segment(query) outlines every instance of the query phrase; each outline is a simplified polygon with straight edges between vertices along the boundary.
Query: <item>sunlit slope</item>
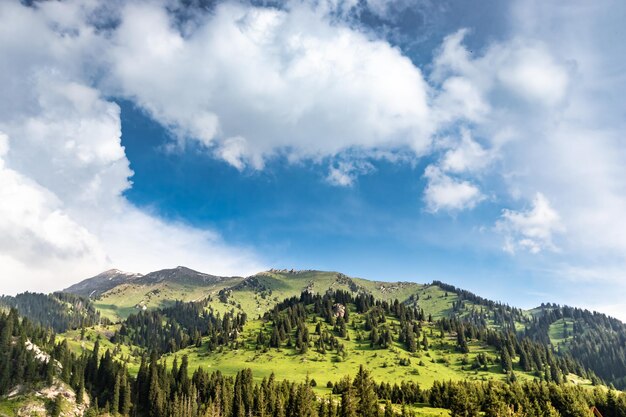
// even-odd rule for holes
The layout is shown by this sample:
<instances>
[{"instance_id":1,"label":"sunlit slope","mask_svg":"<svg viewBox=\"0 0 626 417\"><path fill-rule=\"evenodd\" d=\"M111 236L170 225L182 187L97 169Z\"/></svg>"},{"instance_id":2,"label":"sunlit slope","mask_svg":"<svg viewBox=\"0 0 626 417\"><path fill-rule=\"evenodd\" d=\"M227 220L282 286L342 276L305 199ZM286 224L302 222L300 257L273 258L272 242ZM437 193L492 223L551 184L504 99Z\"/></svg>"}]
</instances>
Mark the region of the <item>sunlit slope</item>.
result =
<instances>
[{"instance_id":1,"label":"sunlit slope","mask_svg":"<svg viewBox=\"0 0 626 417\"><path fill-rule=\"evenodd\" d=\"M299 295L303 291L310 291L316 293L324 293L329 290L341 289L355 293L362 292L374 295L377 299L386 300L398 299L405 302L420 289L425 287L418 283L396 282L379 282L349 277L341 273L330 271L322 271L308 270L304 271L284 270L271 270L254 275L223 291L221 299L216 300L215 308L221 308L216 302L222 302L246 313L251 316L261 314L272 308L275 304L283 299Z\"/></svg>"},{"instance_id":2,"label":"sunlit slope","mask_svg":"<svg viewBox=\"0 0 626 417\"><path fill-rule=\"evenodd\" d=\"M185 268L180 267L170 270L157 271L131 280L127 280L104 292L93 300L103 316L115 322L125 318L141 309L161 308L172 304L175 300L190 301L210 299L210 305L217 311L228 311L232 309L246 313L250 317L258 317L270 309L278 302L286 298L299 295L303 291L323 293L329 290L341 289L355 293L365 293L373 295L376 299L388 301L398 300L405 303L418 305L434 318L449 317L453 314L462 316L476 309L489 309L474 302L465 300L461 308L454 305L459 299L457 292L442 288L438 285L428 285L410 282L369 281L365 279L348 277L340 272L307 270L303 271L287 270L273 270L262 272L248 278L234 277L217 277L204 274ZM515 325L523 329L521 321Z\"/></svg>"},{"instance_id":3,"label":"sunlit slope","mask_svg":"<svg viewBox=\"0 0 626 417\"><path fill-rule=\"evenodd\" d=\"M168 270L156 277L137 279L109 290L95 301L96 306L109 317L122 318L140 310L158 308L170 305L176 300L191 301L206 300L206 309L223 314L227 312L246 313L248 319L236 345L224 345L210 351L204 341L198 348L194 345L165 356L168 361L188 355L191 371L199 366L233 375L242 368L251 368L258 379L275 372L279 378L303 381L308 377L315 379L321 390L328 382L336 382L345 375L353 375L360 365L366 366L378 381L414 380L427 387L437 380L504 380L511 377L502 368L498 350L478 340L470 340L468 353L459 352L455 332L442 332L435 322L443 318L474 319L479 316L487 328L499 328L506 331L524 329L535 315L484 299L442 283L422 284L403 282L370 281L330 271L269 270L247 278L201 277L185 271ZM330 290L341 290L354 294L369 294L379 301L398 302L423 312L423 333L429 340L428 347L412 353L397 340L400 324L397 318L390 318L388 323L393 331L393 343L387 348L374 348L351 321L347 326L347 337L340 340L343 345L343 353L331 351L321 352L312 346L306 353L299 352L292 346L285 344L278 348L260 349L256 338L262 328L271 335L271 325L262 317L278 303L290 297L299 297L302 292L324 294ZM136 369L139 359L142 350L127 345L119 347L117 356L127 361L132 372ZM66 335L74 350L92 346L96 334L88 331L86 341L76 332ZM516 379L523 380L541 377L532 372L523 372L519 357L512 357ZM312 335L320 318L313 315L305 322ZM565 333L557 322L551 332L555 336ZM579 384L591 384L588 380L572 376L571 380ZM362 322L365 318L351 309L351 318ZM109 339L111 328L97 332L105 339Z\"/></svg>"},{"instance_id":4,"label":"sunlit slope","mask_svg":"<svg viewBox=\"0 0 626 417\"><path fill-rule=\"evenodd\" d=\"M162 308L172 304L175 300L188 301L197 301L216 296L220 290L234 286L244 280L240 277L221 277L205 274L182 267L157 271L138 278L126 281L106 291L95 299L94 303L103 316L115 322L125 318L131 314L142 309Z\"/></svg>"},{"instance_id":5,"label":"sunlit slope","mask_svg":"<svg viewBox=\"0 0 626 417\"><path fill-rule=\"evenodd\" d=\"M316 381L319 389L323 389L328 382L336 383L347 374L353 376L361 364L370 370L375 380L392 382L403 381L414 381L425 387L431 386L434 381L449 380L485 381L490 380L504 381L511 376L503 372L499 354L495 348L479 341L469 341L469 353L461 353L457 346L456 335L447 332L443 334L434 323L423 322L423 332L427 339L427 347L421 344L417 352L411 353L397 339L400 323L396 318L388 318L387 323L393 331L393 343L387 348L373 348L365 334L352 324L348 324L347 337L338 339L343 346L341 353L329 349L322 353L313 345L303 354L294 347L284 343L279 348L259 349L258 336L262 328L269 335L273 326L269 322L256 318L248 322L239 338L240 344L235 348L221 346L211 352L206 342L200 347L190 347L164 357L170 362L175 357L188 356L191 370L200 367L210 370L218 370L229 375L235 375L241 368L250 368L259 380L273 373L280 379L285 378L295 381L304 381L307 377ZM531 372L524 372L519 363L519 357L513 357L513 364L516 380L531 380L537 377ZM322 319L312 314L307 319L307 329L311 335L315 335L317 323ZM444 305L445 291L434 287L424 294L435 294L440 297L438 302L432 301L432 305ZM351 321L362 322L366 317L351 309ZM571 375L570 379L578 384L592 386L590 381ZM332 327L322 322L322 329L332 333ZM486 359L486 363L479 364L479 355Z\"/></svg>"}]
</instances>

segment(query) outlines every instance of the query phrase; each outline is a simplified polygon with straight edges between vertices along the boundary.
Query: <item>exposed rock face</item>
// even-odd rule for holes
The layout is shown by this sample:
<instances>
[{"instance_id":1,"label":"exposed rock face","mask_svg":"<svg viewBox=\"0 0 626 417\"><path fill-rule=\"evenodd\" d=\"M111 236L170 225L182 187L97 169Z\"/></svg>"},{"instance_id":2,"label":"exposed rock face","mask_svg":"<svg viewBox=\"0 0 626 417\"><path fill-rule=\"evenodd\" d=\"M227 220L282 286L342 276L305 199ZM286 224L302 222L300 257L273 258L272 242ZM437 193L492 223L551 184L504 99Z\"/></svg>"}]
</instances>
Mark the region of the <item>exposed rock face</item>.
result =
<instances>
[{"instance_id":1,"label":"exposed rock face","mask_svg":"<svg viewBox=\"0 0 626 417\"><path fill-rule=\"evenodd\" d=\"M19 417L45 417L49 415L48 404L60 396L62 400L63 405L60 417L83 417L85 411L89 408L90 400L87 394L83 394L82 404L77 404L76 397L76 393L66 384L60 381L56 380L52 385L35 391L25 391L22 386L15 387L6 398L10 401L18 401L23 404L17 411L16 415Z\"/></svg>"},{"instance_id":2,"label":"exposed rock face","mask_svg":"<svg viewBox=\"0 0 626 417\"><path fill-rule=\"evenodd\" d=\"M345 316L346 307L343 304L337 303L333 305L333 312L335 316L335 317L340 318L338 317L344 318Z\"/></svg>"}]
</instances>

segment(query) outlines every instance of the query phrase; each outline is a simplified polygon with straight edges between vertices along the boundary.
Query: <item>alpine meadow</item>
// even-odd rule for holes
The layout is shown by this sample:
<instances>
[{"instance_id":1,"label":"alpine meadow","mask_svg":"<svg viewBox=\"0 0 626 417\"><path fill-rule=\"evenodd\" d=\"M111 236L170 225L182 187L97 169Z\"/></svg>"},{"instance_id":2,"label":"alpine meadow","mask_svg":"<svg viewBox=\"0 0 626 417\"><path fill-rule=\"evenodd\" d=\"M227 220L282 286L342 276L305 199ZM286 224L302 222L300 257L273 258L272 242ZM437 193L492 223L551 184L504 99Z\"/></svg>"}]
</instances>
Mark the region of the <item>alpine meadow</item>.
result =
<instances>
[{"instance_id":1,"label":"alpine meadow","mask_svg":"<svg viewBox=\"0 0 626 417\"><path fill-rule=\"evenodd\" d=\"M0 417L626 417L626 25L626 1L483 0L0 0Z\"/></svg>"}]
</instances>

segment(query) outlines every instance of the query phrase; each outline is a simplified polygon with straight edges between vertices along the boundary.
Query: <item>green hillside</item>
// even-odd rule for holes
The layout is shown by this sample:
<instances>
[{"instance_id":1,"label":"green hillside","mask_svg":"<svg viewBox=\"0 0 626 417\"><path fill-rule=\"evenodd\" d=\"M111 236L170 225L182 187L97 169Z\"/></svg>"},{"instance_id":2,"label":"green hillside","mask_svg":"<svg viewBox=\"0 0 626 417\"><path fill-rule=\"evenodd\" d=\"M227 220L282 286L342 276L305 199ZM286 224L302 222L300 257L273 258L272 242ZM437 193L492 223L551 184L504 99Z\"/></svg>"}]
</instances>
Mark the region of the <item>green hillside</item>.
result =
<instances>
[{"instance_id":1,"label":"green hillside","mask_svg":"<svg viewBox=\"0 0 626 417\"><path fill-rule=\"evenodd\" d=\"M239 369L251 368L257 378L268 377L273 372L281 377L288 376L290 380L303 381L308 377L316 380L319 385L325 386L328 381L337 382L346 375L353 375L361 365L367 366L375 380L381 381L394 380L411 380L428 387L436 380L461 380L482 381L492 379L506 381L507 375L502 371L499 355L496 349L478 341L470 342L468 354L459 352L456 347L456 335L446 334L441 338L434 324L424 324L425 333L430 336L428 349L413 354L398 342L393 342L389 348L383 349L372 348L368 340L357 340L357 331L349 326L347 330L349 336L341 340L345 356L332 351L323 354L312 348L305 354L298 353L295 347L280 346L280 348L263 350L257 347L256 340L260 329L264 327L269 331L268 325L261 320L249 321L241 338L243 344L236 349L223 349L210 352L206 345L199 348L191 347L164 356L169 362L176 356L188 355L191 369L202 367L211 370L219 370L229 375L234 375ZM489 362L487 368L471 369L480 353L486 355ZM516 376L521 379L533 379L532 373L523 373L516 365ZM307 324L309 333L314 334L316 325L312 316ZM396 319L388 321L390 325L397 327L399 323ZM362 316L354 313L355 320L362 320ZM325 331L330 330L326 324Z\"/></svg>"},{"instance_id":2,"label":"green hillside","mask_svg":"<svg viewBox=\"0 0 626 417\"><path fill-rule=\"evenodd\" d=\"M337 289L368 292L383 300L395 299L406 300L425 286L416 283L400 282L378 282L348 277L338 272L270 270L245 279L237 277L226 277L216 282L209 283L191 280L179 281L142 282L132 281L118 285L97 297L94 302L103 316L117 322L145 307L151 309L166 307L176 300L195 301L211 298L214 302L214 308L224 310L233 307L250 315L262 314L282 299L300 294L304 290L319 292Z\"/></svg>"},{"instance_id":3,"label":"green hillside","mask_svg":"<svg viewBox=\"0 0 626 417\"><path fill-rule=\"evenodd\" d=\"M572 337L564 338L563 322L573 327L573 321L549 322L547 330L547 341L536 335L546 311L554 311L543 307L528 312L491 301L443 283L379 282L349 277L338 272L306 270L270 270L247 278L211 276L181 267L153 273L124 281L99 295L93 302L102 316L116 322L123 322L126 318L154 312L157 316L152 317L152 333L163 327L177 327L176 349L167 349L165 358L188 356L192 370L200 366L233 374L245 367L253 369L257 378L263 378L274 372L302 381L308 376L323 384L353 373L360 365L367 365L375 377L416 381L426 385L441 379L477 381L511 379L511 374L503 371L500 357L502 346L471 334L467 342L467 349L458 349L455 328L441 329L451 319L476 328L475 332L494 332L503 338L515 337L515 346L509 348L514 376L522 380L543 379L563 379L573 371L579 374L575 380L585 384L595 377L576 362L553 375L522 357L520 344L526 330L533 336L525 343L542 343L544 347L555 346L564 354ZM365 317L347 305L357 323L348 323L341 354L321 353L311 348L307 353L296 353L291 345L267 349L259 348L256 339L260 330L271 333L271 324L267 324L267 314L285 299L299 296L303 292L322 295L330 292L341 291L354 295L366 295L379 302L393 303L395 299L404 306L421 311L424 315L419 323L421 331L432 340L429 349L411 353L398 342L400 321L393 317L388 318L393 342L384 349L373 349L363 338L364 331L358 324ZM173 314L171 307L178 301L202 304L202 310L216 317L244 314L247 319L236 339L216 349L207 347L207 337L197 323L187 327L169 317ZM99 334L104 346L117 344L114 354L119 359L125 361L132 372L138 368L141 356L154 347L154 343L141 345L138 330L128 336L113 340L113 335L119 326L88 330L85 338L79 338L75 330L64 335L75 351L92 347L95 337ZM311 334L320 318L312 314L305 322ZM89 279L78 285L84 291L89 291ZM160 338L166 346L171 335L164 334ZM554 354L550 351L547 358L532 360L536 362L549 360ZM484 364L479 367L475 365L479 354Z\"/></svg>"},{"instance_id":4,"label":"green hillside","mask_svg":"<svg viewBox=\"0 0 626 417\"><path fill-rule=\"evenodd\" d=\"M140 354L159 345L166 360L172 361L174 357L187 356L192 370L201 367L233 375L243 368L251 368L258 380L272 374L299 382L309 378L315 379L322 389L329 381L335 383L346 375L351 375L362 365L367 366L373 377L382 380L407 380L429 386L436 380L478 381L495 380L505 381L513 377L522 380L545 379L545 374L520 363L521 359L511 347L512 372L503 370L499 344L487 339L487 331L500 335L509 328L516 329L522 323L506 321L512 317L526 318L524 314L498 304L467 296L446 285L422 285L411 283L382 283L350 278L336 272L303 271L271 271L256 275L224 289L195 305L197 315L203 308L208 317L245 314L247 319L235 338L217 342L223 336L207 335L190 339L187 335L198 332L194 323L186 327L182 321L171 322L171 315L185 306L151 312L142 312L130 317L142 318L140 323L124 324L119 336L105 335L105 339L114 341L120 345L115 354L127 361L131 371L137 368ZM370 311L358 311L355 304L346 305L351 321L345 324L345 333L339 337L332 319L322 317L309 305L300 306L307 312L301 321L311 336L305 352L296 344L297 330L290 328L279 343L270 347L268 342L276 324L267 316L275 313L280 301L309 294L329 294L337 292L353 297L365 296L373 303L389 306L395 304L421 315L411 321L419 333L416 349L408 349L400 334L407 321L388 312L384 326L390 333L390 342L384 346L373 346L368 338L371 330L364 326ZM458 332L459 320L467 320L466 327L474 326L473 335L469 337L465 348L459 347ZM179 327L179 336L166 332L161 339L144 340L144 335L151 325L157 333L162 328ZM341 346L316 347L322 333L336 339ZM123 295L126 288L115 288L109 297ZM67 334L74 346L78 343L76 334ZM176 347L170 348L168 338L178 340ZM583 375L576 379L585 385L589 383ZM139 349L129 350L134 342L144 350ZM165 340L166 344L155 344L157 340Z\"/></svg>"},{"instance_id":5,"label":"green hillside","mask_svg":"<svg viewBox=\"0 0 626 417\"><path fill-rule=\"evenodd\" d=\"M124 319L130 315L139 311L144 307L148 309L162 308L172 304L176 300L189 301L196 301L216 296L222 289L231 287L242 281L242 278L230 278L217 283L208 284L201 282L197 283L191 282L170 282L166 281L146 284L124 283L106 292L94 300L94 304L103 316L114 322Z\"/></svg>"},{"instance_id":6,"label":"green hillside","mask_svg":"<svg viewBox=\"0 0 626 417\"><path fill-rule=\"evenodd\" d=\"M176 415L198 393L204 400L202 413L212 416L216 406L210 398L218 391L235 395L219 405L220 413L233 414L239 388L253 391L245 412L271 392L281 392L284 401L299 401L300 395L308 396L305 404L315 403L321 414L341 417L352 390L369 383L382 414L390 416L427 415L431 416L501 414L513 400L517 411L533 408L533 414L578 415L593 404L607 412L615 398L626 404L626 397L606 388L623 382L624 370L620 368L625 334L623 323L594 312L546 304L528 312L487 299L443 283L374 282L334 272L270 270L247 278L213 276L179 267L143 275L115 272L119 282L112 283L101 275L75 285L83 294L95 294L92 300L79 295L52 295L30 294L5 300L5 308L18 307L3 319L15 326L17 312L45 326L62 330L53 338L49 330L32 328L25 322L21 333L30 333L34 342L59 363L59 367L38 362L37 350L28 351L28 339L21 337L36 372L10 374L13 380L52 381L56 374L76 392L87 391L101 410L136 410L140 414ZM24 397L0 398L0 415L24 414ZM15 350L24 348L5 336L5 344ZM267 403L274 413L289 404ZM9 393L14 385L5 384L4 392ZM53 316L47 313L49 305L55 306ZM366 391L355 394L362 401ZM140 395L126 398L130 391ZM10 362L0 362L12 370Z\"/></svg>"}]
</instances>

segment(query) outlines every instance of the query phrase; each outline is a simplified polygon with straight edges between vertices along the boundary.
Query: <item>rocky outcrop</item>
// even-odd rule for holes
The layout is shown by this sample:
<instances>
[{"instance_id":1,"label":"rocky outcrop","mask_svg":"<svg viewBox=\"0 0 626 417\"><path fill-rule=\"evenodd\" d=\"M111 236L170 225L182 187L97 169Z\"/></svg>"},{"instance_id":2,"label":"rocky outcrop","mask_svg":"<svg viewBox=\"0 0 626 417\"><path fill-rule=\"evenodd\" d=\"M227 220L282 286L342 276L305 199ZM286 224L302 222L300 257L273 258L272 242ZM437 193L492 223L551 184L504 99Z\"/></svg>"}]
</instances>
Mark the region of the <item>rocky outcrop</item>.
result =
<instances>
[{"instance_id":1,"label":"rocky outcrop","mask_svg":"<svg viewBox=\"0 0 626 417\"><path fill-rule=\"evenodd\" d=\"M76 393L66 384L56 379L52 385L38 389L28 389L22 386L18 386L11 390L6 399L6 401L15 403L15 416L20 417L47 417L51 415L52 409L56 406L60 406L59 417L83 417L84 413L89 407L90 401L88 396L85 393L80 404L77 402Z\"/></svg>"}]
</instances>

